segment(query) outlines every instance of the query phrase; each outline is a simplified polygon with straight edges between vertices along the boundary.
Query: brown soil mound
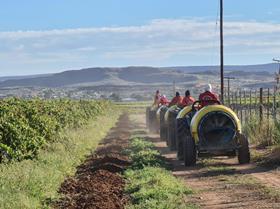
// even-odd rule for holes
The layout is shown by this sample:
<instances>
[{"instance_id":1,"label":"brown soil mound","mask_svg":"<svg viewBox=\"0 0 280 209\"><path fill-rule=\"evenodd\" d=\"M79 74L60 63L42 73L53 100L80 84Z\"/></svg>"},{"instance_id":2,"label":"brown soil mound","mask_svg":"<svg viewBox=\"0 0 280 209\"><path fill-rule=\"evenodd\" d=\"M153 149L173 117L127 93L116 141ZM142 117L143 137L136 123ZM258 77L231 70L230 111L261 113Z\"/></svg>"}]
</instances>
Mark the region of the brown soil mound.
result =
<instances>
[{"instance_id":1,"label":"brown soil mound","mask_svg":"<svg viewBox=\"0 0 280 209\"><path fill-rule=\"evenodd\" d=\"M127 201L123 191L124 191L125 181L119 173L123 172L125 168L131 164L128 158L122 154L123 149L127 146L129 135L127 131L129 128L128 116L126 115L121 116L117 125L102 142L95 153L88 157L83 164L78 167L75 177L67 178L58 191L64 196L59 201L55 203L54 207L56 208L81 209L79 208L88 209L123 209Z\"/></svg>"},{"instance_id":2,"label":"brown soil mound","mask_svg":"<svg viewBox=\"0 0 280 209\"><path fill-rule=\"evenodd\" d=\"M90 173L99 170L106 170L114 173L123 171L125 168L131 164L129 159L127 157L114 154L111 154L100 157L98 156L93 159L87 160L85 163L78 167L77 171L78 175L80 173Z\"/></svg>"},{"instance_id":3,"label":"brown soil mound","mask_svg":"<svg viewBox=\"0 0 280 209\"><path fill-rule=\"evenodd\" d=\"M86 208L90 209L101 208L124 208L125 199L123 196L123 191L125 183L121 176L104 170L99 170L90 175L82 175L75 179L71 178L67 179L62 185L60 189L61 194L62 193L66 195L59 204L59 208Z\"/></svg>"}]
</instances>

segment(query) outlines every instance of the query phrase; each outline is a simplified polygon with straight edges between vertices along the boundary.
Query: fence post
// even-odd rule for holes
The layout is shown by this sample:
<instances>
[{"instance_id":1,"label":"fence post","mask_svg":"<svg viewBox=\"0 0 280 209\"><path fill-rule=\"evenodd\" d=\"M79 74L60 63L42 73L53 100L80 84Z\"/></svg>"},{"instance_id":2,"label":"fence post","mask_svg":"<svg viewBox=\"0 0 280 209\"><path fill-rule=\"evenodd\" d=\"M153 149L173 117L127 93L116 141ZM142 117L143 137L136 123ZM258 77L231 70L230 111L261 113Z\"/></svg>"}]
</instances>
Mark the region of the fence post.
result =
<instances>
[{"instance_id":1,"label":"fence post","mask_svg":"<svg viewBox=\"0 0 280 209\"><path fill-rule=\"evenodd\" d=\"M251 114L252 102L252 91L251 89L249 93L250 95L250 99L249 112L250 118L251 116L252 112Z\"/></svg>"},{"instance_id":2,"label":"fence post","mask_svg":"<svg viewBox=\"0 0 280 209\"><path fill-rule=\"evenodd\" d=\"M260 121L264 120L263 119L263 88L260 88L260 93L259 102L260 100L259 109Z\"/></svg>"},{"instance_id":3,"label":"fence post","mask_svg":"<svg viewBox=\"0 0 280 209\"><path fill-rule=\"evenodd\" d=\"M273 98L273 119L276 120L276 87L274 87Z\"/></svg>"},{"instance_id":4,"label":"fence post","mask_svg":"<svg viewBox=\"0 0 280 209\"><path fill-rule=\"evenodd\" d=\"M235 93L235 107L237 112L237 116L239 113L238 101L237 96L237 90Z\"/></svg>"},{"instance_id":5,"label":"fence post","mask_svg":"<svg viewBox=\"0 0 280 209\"><path fill-rule=\"evenodd\" d=\"M255 115L257 115L257 106L258 108L257 103L257 97L258 99L257 93L257 89L255 89L255 106L254 104L255 108L254 106L255 111Z\"/></svg>"},{"instance_id":6,"label":"fence post","mask_svg":"<svg viewBox=\"0 0 280 209\"><path fill-rule=\"evenodd\" d=\"M247 120L247 100L246 95L246 91L245 89L243 93L244 97L244 105L243 103L244 111L244 119Z\"/></svg>"},{"instance_id":7,"label":"fence post","mask_svg":"<svg viewBox=\"0 0 280 209\"><path fill-rule=\"evenodd\" d=\"M231 97L231 108L235 109L234 100L234 95L232 91L231 95L232 99Z\"/></svg>"},{"instance_id":8,"label":"fence post","mask_svg":"<svg viewBox=\"0 0 280 209\"><path fill-rule=\"evenodd\" d=\"M240 111L241 115L240 113L241 122L243 122L243 116L242 111L243 113L242 102L242 91L241 88L239 93L240 103L240 109L241 113Z\"/></svg>"},{"instance_id":9,"label":"fence post","mask_svg":"<svg viewBox=\"0 0 280 209\"><path fill-rule=\"evenodd\" d=\"M269 117L270 103L270 88L268 88L267 101L267 118L269 121Z\"/></svg>"}]
</instances>

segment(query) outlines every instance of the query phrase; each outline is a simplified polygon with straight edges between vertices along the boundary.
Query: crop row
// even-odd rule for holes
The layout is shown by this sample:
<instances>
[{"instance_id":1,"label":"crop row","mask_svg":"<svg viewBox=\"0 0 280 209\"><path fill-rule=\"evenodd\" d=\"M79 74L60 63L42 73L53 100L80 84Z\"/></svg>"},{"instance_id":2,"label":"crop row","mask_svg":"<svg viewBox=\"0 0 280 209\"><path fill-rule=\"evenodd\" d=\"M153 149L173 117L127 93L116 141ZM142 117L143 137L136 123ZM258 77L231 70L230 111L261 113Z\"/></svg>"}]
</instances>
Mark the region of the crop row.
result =
<instances>
[{"instance_id":1,"label":"crop row","mask_svg":"<svg viewBox=\"0 0 280 209\"><path fill-rule=\"evenodd\" d=\"M0 161L7 159L19 160L26 159L31 159L37 156L39 150L47 144L53 142L60 137L59 135L63 129L70 128L76 128L88 123L89 119L93 118L103 113L110 104L106 101L84 101L62 100L41 100L37 99L31 100L25 100L13 98L0 101Z\"/></svg>"}]
</instances>

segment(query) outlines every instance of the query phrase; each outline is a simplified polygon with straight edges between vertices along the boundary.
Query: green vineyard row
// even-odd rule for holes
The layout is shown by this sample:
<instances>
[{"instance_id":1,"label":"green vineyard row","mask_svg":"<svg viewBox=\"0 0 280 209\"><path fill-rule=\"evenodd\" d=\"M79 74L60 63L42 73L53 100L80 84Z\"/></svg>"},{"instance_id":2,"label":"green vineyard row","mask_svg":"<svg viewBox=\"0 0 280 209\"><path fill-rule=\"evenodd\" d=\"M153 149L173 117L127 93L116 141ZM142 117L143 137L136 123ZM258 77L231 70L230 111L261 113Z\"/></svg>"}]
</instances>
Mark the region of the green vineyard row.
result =
<instances>
[{"instance_id":1,"label":"green vineyard row","mask_svg":"<svg viewBox=\"0 0 280 209\"><path fill-rule=\"evenodd\" d=\"M102 114L110 105L110 103L106 101L84 101L62 100L41 100L37 99L31 100L25 100L13 98L0 101L0 161L10 159L19 161L25 159L31 159L37 156L40 149L49 143L53 142L58 139L62 129L71 128L76 128L87 124L90 119Z\"/></svg>"}]
</instances>

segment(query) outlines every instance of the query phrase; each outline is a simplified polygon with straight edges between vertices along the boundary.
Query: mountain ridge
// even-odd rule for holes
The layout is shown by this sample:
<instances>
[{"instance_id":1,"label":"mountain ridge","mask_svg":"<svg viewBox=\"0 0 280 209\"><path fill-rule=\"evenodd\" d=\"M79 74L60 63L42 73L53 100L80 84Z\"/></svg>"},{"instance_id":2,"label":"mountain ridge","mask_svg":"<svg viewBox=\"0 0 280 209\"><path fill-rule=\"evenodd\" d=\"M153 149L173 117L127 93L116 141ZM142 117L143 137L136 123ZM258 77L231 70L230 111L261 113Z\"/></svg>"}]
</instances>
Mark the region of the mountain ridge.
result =
<instances>
[{"instance_id":1,"label":"mountain ridge","mask_svg":"<svg viewBox=\"0 0 280 209\"><path fill-rule=\"evenodd\" d=\"M128 67L103 67L87 68L76 70L69 70L58 73L50 74L36 75L24 76L0 77L0 87L24 87L28 86L45 87L59 87L101 85L128 85L145 84L149 85L154 84L165 84L174 82L179 83L183 83L194 82L198 80L200 76L210 75L214 77L219 75L219 66L189 66L167 67L158 67L136 66L130 66ZM225 66L225 76L246 77L254 77L271 76L274 72L278 71L278 64L274 63L267 63L269 64L251 65L231 65Z\"/></svg>"}]
</instances>

